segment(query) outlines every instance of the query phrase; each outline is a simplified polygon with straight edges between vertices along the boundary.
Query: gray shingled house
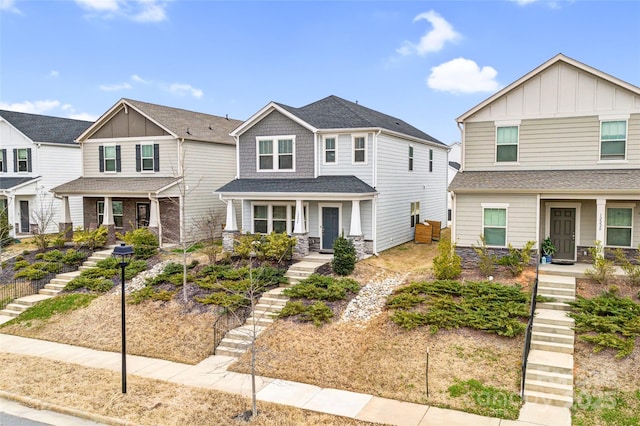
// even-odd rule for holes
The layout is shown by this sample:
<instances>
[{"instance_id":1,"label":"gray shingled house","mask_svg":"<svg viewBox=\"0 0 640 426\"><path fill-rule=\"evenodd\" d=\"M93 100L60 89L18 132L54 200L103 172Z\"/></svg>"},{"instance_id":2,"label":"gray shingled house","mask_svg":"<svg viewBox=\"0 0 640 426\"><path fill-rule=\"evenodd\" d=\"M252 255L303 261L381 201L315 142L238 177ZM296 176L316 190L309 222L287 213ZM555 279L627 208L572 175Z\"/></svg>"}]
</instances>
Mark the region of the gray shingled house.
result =
<instances>
[{"instance_id":1,"label":"gray shingled house","mask_svg":"<svg viewBox=\"0 0 640 426\"><path fill-rule=\"evenodd\" d=\"M634 255L640 239L640 88L563 55L559 54L457 118L462 128L462 165L449 187L454 196L452 235L461 253L473 258L471 247L483 234L489 246L499 250L510 244L520 248L529 240L540 242L549 236L557 249L554 260L570 262L588 262L587 249L599 241L606 247L623 249Z\"/></svg>"},{"instance_id":2,"label":"gray shingled house","mask_svg":"<svg viewBox=\"0 0 640 426\"><path fill-rule=\"evenodd\" d=\"M447 145L399 119L333 95L298 109L272 101L231 133L237 143L237 177L216 191L227 204L226 247L230 248L231 236L238 232L253 233L285 232L298 237L297 255L303 255L311 251L332 251L334 241L341 233L353 239L360 254L378 252L413 239L416 224L422 220L431 219L446 224L447 210ZM242 218L239 224L234 221L238 209Z\"/></svg>"},{"instance_id":3,"label":"gray shingled house","mask_svg":"<svg viewBox=\"0 0 640 426\"><path fill-rule=\"evenodd\" d=\"M58 232L58 223L63 221L65 214L73 218L82 226L82 201L78 196L63 203L49 192L51 188L81 174L80 147L74 140L93 123L87 121L2 110L0 114L0 210L6 210L11 237L29 236L37 226L46 226L45 233ZM69 207L65 212L64 206Z\"/></svg>"},{"instance_id":4,"label":"gray shingled house","mask_svg":"<svg viewBox=\"0 0 640 426\"><path fill-rule=\"evenodd\" d=\"M77 138L82 150L82 172L80 177L53 188L56 195L62 197L79 196L83 198L84 223L89 226L106 225L109 231L109 242L115 241L115 231L122 232L146 226L158 234L161 244L179 242L183 236L188 242L205 236L205 223L217 218L221 226L224 220L224 205L212 192L235 175L235 141L228 133L239 125L242 121L122 98ZM184 215L184 229L181 229L180 215Z\"/></svg>"}]
</instances>

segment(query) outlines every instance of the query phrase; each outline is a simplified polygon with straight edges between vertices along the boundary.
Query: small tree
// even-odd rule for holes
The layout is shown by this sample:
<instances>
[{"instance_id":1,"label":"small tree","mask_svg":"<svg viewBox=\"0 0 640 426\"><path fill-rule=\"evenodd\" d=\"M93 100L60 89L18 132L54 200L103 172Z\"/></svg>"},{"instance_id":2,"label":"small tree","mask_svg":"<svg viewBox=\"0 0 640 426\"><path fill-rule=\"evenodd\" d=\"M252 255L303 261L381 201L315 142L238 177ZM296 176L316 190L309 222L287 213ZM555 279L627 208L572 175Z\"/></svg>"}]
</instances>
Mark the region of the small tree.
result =
<instances>
[{"instance_id":1,"label":"small tree","mask_svg":"<svg viewBox=\"0 0 640 426\"><path fill-rule=\"evenodd\" d=\"M616 260L620 265L623 271L626 273L629 280L632 285L640 285L640 245L638 245L638 252L636 255L636 263L634 263L627 258L624 251L620 248L615 249L614 253Z\"/></svg>"},{"instance_id":2,"label":"small tree","mask_svg":"<svg viewBox=\"0 0 640 426\"><path fill-rule=\"evenodd\" d=\"M433 272L437 279L454 279L460 276L462 271L461 264L461 258L455 251L456 245L448 238L443 238L438 244L438 255L433 260Z\"/></svg>"},{"instance_id":3,"label":"small tree","mask_svg":"<svg viewBox=\"0 0 640 426\"><path fill-rule=\"evenodd\" d=\"M48 247L49 241L49 236L47 233L51 226L55 224L55 213L53 203L53 199L48 199L43 187L38 191L38 203L36 208L30 212L31 221L36 225L31 230L31 232L34 237L34 242L39 249L44 249Z\"/></svg>"},{"instance_id":4,"label":"small tree","mask_svg":"<svg viewBox=\"0 0 640 426\"><path fill-rule=\"evenodd\" d=\"M478 263L478 267L481 272L484 276L488 277L494 274L495 270L495 266L497 262L497 256L489 252L484 235L480 235L480 244L477 246L472 245L473 250L475 251L479 259Z\"/></svg>"},{"instance_id":5,"label":"small tree","mask_svg":"<svg viewBox=\"0 0 640 426\"><path fill-rule=\"evenodd\" d=\"M585 271L585 275L601 284L605 284L611 277L614 271L614 266L613 261L606 259L603 246L601 241L597 240L594 247L587 248L593 259L593 268L588 269Z\"/></svg>"},{"instance_id":6,"label":"small tree","mask_svg":"<svg viewBox=\"0 0 640 426\"><path fill-rule=\"evenodd\" d=\"M334 253L332 261L332 269L337 275L344 276L351 274L355 268L356 256L355 248L352 241L342 235L334 240Z\"/></svg>"},{"instance_id":7,"label":"small tree","mask_svg":"<svg viewBox=\"0 0 640 426\"><path fill-rule=\"evenodd\" d=\"M499 264L504 266L511 272L514 277L519 276L528 265L531 260L531 251L536 241L529 241L520 249L514 248L510 243L508 246L509 254L500 258L498 261Z\"/></svg>"},{"instance_id":8,"label":"small tree","mask_svg":"<svg viewBox=\"0 0 640 426\"><path fill-rule=\"evenodd\" d=\"M156 235L147 228L139 228L128 231L123 235L117 233L117 237L133 247L135 257L139 259L147 259L157 254L159 243Z\"/></svg>"}]
</instances>

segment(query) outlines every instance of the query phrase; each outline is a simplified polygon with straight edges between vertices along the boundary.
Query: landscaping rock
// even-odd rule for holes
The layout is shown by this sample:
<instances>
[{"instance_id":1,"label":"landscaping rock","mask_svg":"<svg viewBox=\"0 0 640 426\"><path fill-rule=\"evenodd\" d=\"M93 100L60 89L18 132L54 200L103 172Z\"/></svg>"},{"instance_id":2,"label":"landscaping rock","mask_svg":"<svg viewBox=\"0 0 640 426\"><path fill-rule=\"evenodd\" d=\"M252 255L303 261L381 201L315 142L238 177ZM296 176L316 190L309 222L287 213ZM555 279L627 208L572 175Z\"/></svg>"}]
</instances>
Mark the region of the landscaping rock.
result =
<instances>
[{"instance_id":1,"label":"landscaping rock","mask_svg":"<svg viewBox=\"0 0 640 426\"><path fill-rule=\"evenodd\" d=\"M384 276L371 281L363 287L355 298L350 301L341 318L340 322L347 322L351 321L358 322L367 322L382 312L388 296L392 293L394 289L403 283L408 274L403 275L397 274L392 276Z\"/></svg>"}]
</instances>

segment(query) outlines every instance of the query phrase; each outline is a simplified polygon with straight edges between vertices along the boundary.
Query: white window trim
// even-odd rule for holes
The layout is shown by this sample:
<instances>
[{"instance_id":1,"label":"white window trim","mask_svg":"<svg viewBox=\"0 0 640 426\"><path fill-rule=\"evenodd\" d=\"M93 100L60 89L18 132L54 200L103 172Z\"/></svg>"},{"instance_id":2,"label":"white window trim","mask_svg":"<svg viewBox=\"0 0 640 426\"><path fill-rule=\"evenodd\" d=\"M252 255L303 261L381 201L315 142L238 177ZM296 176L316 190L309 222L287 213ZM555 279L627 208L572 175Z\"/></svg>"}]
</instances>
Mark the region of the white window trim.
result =
<instances>
[{"instance_id":1,"label":"white window trim","mask_svg":"<svg viewBox=\"0 0 640 426\"><path fill-rule=\"evenodd\" d=\"M140 162L141 160L140 167L141 173L155 173L155 148L154 150L155 143L153 142L150 143L146 142L142 142L138 145L140 145ZM142 150L144 146L151 146L151 150L152 154L151 156L152 166L150 170L145 170L144 167L144 160L145 158L142 153Z\"/></svg>"},{"instance_id":2,"label":"white window trim","mask_svg":"<svg viewBox=\"0 0 640 426\"><path fill-rule=\"evenodd\" d=\"M30 153L28 148L17 148L16 159L17 163L16 165L17 169L17 173L29 173L29 157ZM22 160L19 157L20 151L22 151L26 152L26 158ZM20 162L24 162L25 164L25 170L20 170Z\"/></svg>"},{"instance_id":3,"label":"white window trim","mask_svg":"<svg viewBox=\"0 0 640 426\"><path fill-rule=\"evenodd\" d=\"M256 137L256 171L260 173L286 172L285 173L295 172L296 160L296 135L275 135L273 136L260 136ZM278 140L288 139L292 140L292 169L279 169L279 163ZM273 144L272 148L273 168L271 169L260 169L260 161L259 142L265 140L271 140Z\"/></svg>"},{"instance_id":4,"label":"white window trim","mask_svg":"<svg viewBox=\"0 0 640 426\"><path fill-rule=\"evenodd\" d=\"M351 152L352 154L352 165L364 165L368 164L368 134L352 134ZM356 151L355 146L356 138L360 138L360 137L364 138L364 162L355 162L355 153Z\"/></svg>"},{"instance_id":5,"label":"white window trim","mask_svg":"<svg viewBox=\"0 0 640 426\"><path fill-rule=\"evenodd\" d=\"M3 170L3 166L6 165L7 173L9 169L7 162L6 163L7 159L3 157L0 162L0 173L5 173ZM0 157L2 154L2 150L0 150Z\"/></svg>"},{"instance_id":6,"label":"white window trim","mask_svg":"<svg viewBox=\"0 0 640 426\"><path fill-rule=\"evenodd\" d=\"M104 171L103 173L113 174L117 173L117 144L103 144L103 148L104 156L103 160L104 162L103 167ZM114 155L113 159L114 163L114 170L112 171L108 171L107 168L107 161L106 148L114 147Z\"/></svg>"},{"instance_id":7,"label":"white window trim","mask_svg":"<svg viewBox=\"0 0 640 426\"><path fill-rule=\"evenodd\" d=\"M338 163L338 135L323 135L322 138L322 164L325 165L331 166L339 164ZM327 153L326 144L325 140L328 138L331 139L332 137L335 141L335 145L334 149L335 157L335 161L333 162L327 162L326 159L326 151Z\"/></svg>"},{"instance_id":8,"label":"white window trim","mask_svg":"<svg viewBox=\"0 0 640 426\"><path fill-rule=\"evenodd\" d=\"M521 143L520 136L520 128L521 120L514 120L512 121L505 121L495 122L494 154L494 165L498 166L503 165L520 165L520 147ZM498 140L498 129L504 127L517 127L517 141L516 148L517 146L516 157L517 157L516 161L498 161L497 157L498 145L497 138Z\"/></svg>"},{"instance_id":9,"label":"white window trim","mask_svg":"<svg viewBox=\"0 0 640 426\"><path fill-rule=\"evenodd\" d=\"M420 201L412 201L414 202L410 202L410 218L413 219L416 215L418 220L414 220L414 224L413 224L412 228L415 228L418 223L419 225L420 211ZM414 206L417 207L417 214L414 213Z\"/></svg>"},{"instance_id":10,"label":"white window trim","mask_svg":"<svg viewBox=\"0 0 640 426\"><path fill-rule=\"evenodd\" d=\"M255 218L254 215L254 206L267 206L267 234L273 232L273 206L287 206L286 221L286 233L290 236L293 232L293 223L295 219L293 212L293 208L295 208L296 204L295 202L283 201L284 202L272 201L267 202L257 201L255 202L251 202L251 233L256 233L254 225ZM306 211L305 216L305 225L307 225L309 220L309 207L308 203L303 203L303 209ZM308 226L304 228L308 230Z\"/></svg>"},{"instance_id":11,"label":"white window trim","mask_svg":"<svg viewBox=\"0 0 640 426\"><path fill-rule=\"evenodd\" d=\"M485 209L505 209L505 227L504 225L505 233L505 242L504 246L488 245L486 247L496 247L503 248L508 246L509 242L508 233L509 203L481 203L482 211L481 219L482 231L481 235L485 235L484 229L485 229L484 221L484 217Z\"/></svg>"},{"instance_id":12,"label":"white window trim","mask_svg":"<svg viewBox=\"0 0 640 426\"><path fill-rule=\"evenodd\" d=\"M605 239L609 227L607 223L608 208L614 208L631 209L631 231L630 246L619 246L607 245L604 240L605 247L622 248L635 248L633 235L634 233L634 223L635 207L636 207L635 203L607 203L605 206Z\"/></svg>"},{"instance_id":13,"label":"white window trim","mask_svg":"<svg viewBox=\"0 0 640 426\"><path fill-rule=\"evenodd\" d=\"M627 115L609 116L599 116L599 137L598 141L599 155L596 164L615 164L628 163L628 156L629 134L629 121L630 115L626 114ZM613 121L625 121L625 146L624 159L602 159L602 124L605 122L611 122Z\"/></svg>"}]
</instances>

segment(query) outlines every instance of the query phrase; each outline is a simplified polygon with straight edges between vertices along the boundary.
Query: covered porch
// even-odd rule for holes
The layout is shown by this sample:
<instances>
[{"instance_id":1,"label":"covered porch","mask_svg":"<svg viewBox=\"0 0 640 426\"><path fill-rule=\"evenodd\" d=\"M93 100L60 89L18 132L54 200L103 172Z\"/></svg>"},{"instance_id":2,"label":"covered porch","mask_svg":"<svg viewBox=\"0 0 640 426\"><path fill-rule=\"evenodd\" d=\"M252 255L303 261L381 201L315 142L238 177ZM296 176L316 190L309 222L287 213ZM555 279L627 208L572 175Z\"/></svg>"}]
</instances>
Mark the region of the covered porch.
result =
<instances>
[{"instance_id":1,"label":"covered porch","mask_svg":"<svg viewBox=\"0 0 640 426\"><path fill-rule=\"evenodd\" d=\"M9 236L14 238L21 235L27 235L31 233L31 212L34 207L40 189L37 184L42 179L39 177L27 177L13 178L9 177L0 179L0 211L6 212L7 222L9 225Z\"/></svg>"}]
</instances>

